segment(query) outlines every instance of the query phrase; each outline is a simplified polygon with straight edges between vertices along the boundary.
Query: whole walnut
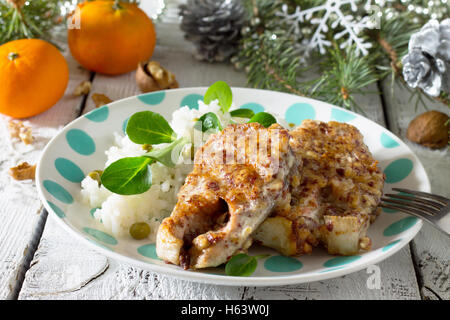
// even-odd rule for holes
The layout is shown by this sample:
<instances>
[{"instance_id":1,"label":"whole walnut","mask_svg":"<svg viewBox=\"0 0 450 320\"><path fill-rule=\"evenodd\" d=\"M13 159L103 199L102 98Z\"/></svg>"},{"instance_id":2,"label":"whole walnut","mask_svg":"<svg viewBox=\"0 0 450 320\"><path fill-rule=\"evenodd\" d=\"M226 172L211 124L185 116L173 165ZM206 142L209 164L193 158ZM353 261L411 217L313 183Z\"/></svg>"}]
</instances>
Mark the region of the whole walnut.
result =
<instances>
[{"instance_id":1,"label":"whole walnut","mask_svg":"<svg viewBox=\"0 0 450 320\"><path fill-rule=\"evenodd\" d=\"M449 116L439 111L432 110L422 114L413 119L410 123L407 130L406 137L411 141L432 149L438 149L447 146L449 141L450 122L448 125Z\"/></svg>"}]
</instances>

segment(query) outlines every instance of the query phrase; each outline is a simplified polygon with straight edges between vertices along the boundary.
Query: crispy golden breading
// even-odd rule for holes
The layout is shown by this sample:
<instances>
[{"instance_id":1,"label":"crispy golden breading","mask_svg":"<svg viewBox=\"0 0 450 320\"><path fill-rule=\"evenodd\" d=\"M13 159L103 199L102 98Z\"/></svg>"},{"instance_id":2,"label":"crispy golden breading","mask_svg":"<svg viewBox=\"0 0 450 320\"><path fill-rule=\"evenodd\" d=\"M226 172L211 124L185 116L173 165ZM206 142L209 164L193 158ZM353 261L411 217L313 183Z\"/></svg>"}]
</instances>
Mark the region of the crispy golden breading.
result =
<instances>
[{"instance_id":1,"label":"crispy golden breading","mask_svg":"<svg viewBox=\"0 0 450 320\"><path fill-rule=\"evenodd\" d=\"M262 244L276 249L284 254L296 255L311 253L313 247L322 244L330 254L350 255L355 254L361 249L366 250L370 249L370 239L366 237L366 231L379 213L378 206L382 192L384 181L384 175L377 166L377 163L364 143L362 134L352 125L332 121L328 123L317 121L305 120L300 126L290 132L292 138L290 143L297 157L302 159L303 163L302 181L299 187L292 190L292 209L288 212L274 212L273 215L285 218L293 223L296 237L277 234L282 229L273 220L267 219L253 237ZM286 240L283 242L273 242L274 238ZM294 244L296 248L294 254L290 254Z\"/></svg>"},{"instance_id":2,"label":"crispy golden breading","mask_svg":"<svg viewBox=\"0 0 450 320\"><path fill-rule=\"evenodd\" d=\"M289 144L290 137L287 130L278 125L273 125L267 129L256 123L230 125L221 132L211 136L202 148L198 150L195 156L194 169L188 176L178 195L178 201L170 217L165 219L158 230L156 248L158 256L166 261L187 268L201 268L217 266L225 262L234 254L249 247L251 243L251 235L275 208L279 212L290 211L290 200L289 185L293 180L300 181L298 163Z\"/></svg>"},{"instance_id":3,"label":"crispy golden breading","mask_svg":"<svg viewBox=\"0 0 450 320\"><path fill-rule=\"evenodd\" d=\"M378 207L384 182L384 176L364 142L361 134L354 126L343 123L306 120L290 133L276 124L267 129L258 124L230 125L221 132L211 136L204 146L196 152L194 169L179 192L177 204L170 217L165 219L158 230L156 250L159 257L168 262L188 268L202 268L221 265L234 254L248 248L254 240L285 255L298 255L311 253L314 246L322 245L332 254L349 255L370 249L371 241L366 235L367 229L379 213Z\"/></svg>"}]
</instances>

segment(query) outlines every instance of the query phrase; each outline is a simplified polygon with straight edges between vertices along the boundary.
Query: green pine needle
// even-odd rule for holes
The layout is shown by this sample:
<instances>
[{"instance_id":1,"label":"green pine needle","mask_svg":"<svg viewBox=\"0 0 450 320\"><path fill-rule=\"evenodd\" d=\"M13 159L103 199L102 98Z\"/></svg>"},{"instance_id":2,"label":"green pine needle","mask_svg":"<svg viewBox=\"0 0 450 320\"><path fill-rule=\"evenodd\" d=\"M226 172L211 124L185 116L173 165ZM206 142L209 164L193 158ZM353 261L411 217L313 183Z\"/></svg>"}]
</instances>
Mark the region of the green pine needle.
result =
<instances>
[{"instance_id":1,"label":"green pine needle","mask_svg":"<svg viewBox=\"0 0 450 320\"><path fill-rule=\"evenodd\" d=\"M368 89L369 86L384 79L389 75L393 75L391 86L394 91L395 81L403 85L401 58L408 52L408 45L411 35L419 30L429 16L410 11L404 5L397 3L387 3L381 12L380 29L366 30L360 35L373 44L367 56L358 56L354 47L339 49L344 39L334 40L334 35L341 30L339 25L334 29L330 27L326 38L335 45L329 48L324 56L312 51L308 69L302 66L301 52L302 41L308 39L306 35L294 35L287 32L289 28L277 13L286 5L288 12L294 13L296 6L305 9L323 4L325 0L316 1L308 0L242 0L249 14L248 26L243 29L240 51L232 60L236 67L246 70L249 86L287 92L303 96L311 96L345 108L363 112L363 107L356 104L356 94L381 94ZM412 98L416 100L416 109L419 105L426 106L426 99L431 99L420 90L413 90ZM305 72L314 67L315 73L320 75L315 79L310 81L307 76L312 72ZM364 14L360 6L355 14L348 5L346 14L353 15ZM448 105L448 96L442 94L435 99ZM411 4L427 7L427 1L411 0ZM301 27L315 27L308 21L304 21ZM447 10L447 17L450 9L433 8L433 10Z\"/></svg>"},{"instance_id":2,"label":"green pine needle","mask_svg":"<svg viewBox=\"0 0 450 320\"><path fill-rule=\"evenodd\" d=\"M57 0L38 0L28 1L20 8L16 8L4 0L0 0L0 45L9 41L24 38L41 38L49 41L52 39L51 32L54 27L62 23L63 20L60 14L60 7L63 1Z\"/></svg>"}]
</instances>

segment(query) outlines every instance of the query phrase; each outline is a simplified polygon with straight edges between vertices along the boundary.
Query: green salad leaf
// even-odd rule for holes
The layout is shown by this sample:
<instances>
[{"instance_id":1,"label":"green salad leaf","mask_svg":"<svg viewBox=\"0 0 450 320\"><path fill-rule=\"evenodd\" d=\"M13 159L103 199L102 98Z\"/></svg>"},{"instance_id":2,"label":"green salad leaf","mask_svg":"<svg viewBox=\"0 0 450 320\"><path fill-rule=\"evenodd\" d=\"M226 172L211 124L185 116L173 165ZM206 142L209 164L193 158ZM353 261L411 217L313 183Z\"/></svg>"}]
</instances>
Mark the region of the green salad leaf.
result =
<instances>
[{"instance_id":1,"label":"green salad leaf","mask_svg":"<svg viewBox=\"0 0 450 320\"><path fill-rule=\"evenodd\" d=\"M252 116L248 122L248 123L252 123L256 122L261 124L262 125L267 128L271 125L277 122L275 117L268 113L264 112L259 112Z\"/></svg>"},{"instance_id":2,"label":"green salad leaf","mask_svg":"<svg viewBox=\"0 0 450 320\"><path fill-rule=\"evenodd\" d=\"M176 163L173 161L179 158L181 150L182 150L183 146L189 142L188 138L182 137L173 142L167 146L163 148L157 149L153 149L149 152L144 155L148 157L163 164L168 167L175 167Z\"/></svg>"},{"instance_id":3,"label":"green salad leaf","mask_svg":"<svg viewBox=\"0 0 450 320\"><path fill-rule=\"evenodd\" d=\"M217 81L208 88L204 96L204 102L207 104L217 99L223 113L227 112L231 106L232 102L232 93L231 89L227 83L223 81Z\"/></svg>"},{"instance_id":4,"label":"green salad leaf","mask_svg":"<svg viewBox=\"0 0 450 320\"><path fill-rule=\"evenodd\" d=\"M185 144L189 143L189 139L183 137L177 139L176 134L162 115L151 111L142 111L133 114L127 122L126 133L132 142L145 146L165 143L169 144L162 148L151 148L145 155L138 157L130 157L119 159L107 167L101 175L100 179L105 188L117 194L126 195L139 194L148 190L152 184L151 170L150 165L156 161L168 167L174 167ZM216 98L223 113L227 112L232 104L232 90L225 81L217 81L209 87L204 97L204 102L208 104ZM258 122L267 127L276 122L275 118L270 114L262 112L256 114L250 109L239 109L230 112L231 116L245 118L250 118L249 122ZM203 132L210 131L217 132L224 129L217 115L211 111L199 117L200 128L197 124L195 128ZM249 258L245 265L253 266L253 260ZM233 260L243 259L242 256ZM229 268L233 268L233 263L231 263Z\"/></svg>"},{"instance_id":5,"label":"green salad leaf","mask_svg":"<svg viewBox=\"0 0 450 320\"><path fill-rule=\"evenodd\" d=\"M232 276L250 276L256 270L257 264L257 260L253 257L242 253L234 256L228 261L225 267L225 271L227 275Z\"/></svg>"},{"instance_id":6,"label":"green salad leaf","mask_svg":"<svg viewBox=\"0 0 450 320\"><path fill-rule=\"evenodd\" d=\"M183 137L165 147L158 149L153 149L143 156L137 157L129 157L120 159L114 162L105 169L101 176L101 182L107 189L116 194L127 195L139 194L147 191L152 186L152 178L150 165L157 161L169 167L175 167L174 159L178 159L183 146L190 141L187 138Z\"/></svg>"},{"instance_id":7,"label":"green salad leaf","mask_svg":"<svg viewBox=\"0 0 450 320\"><path fill-rule=\"evenodd\" d=\"M270 255L264 255L250 256L241 252L240 254L235 255L226 263L225 267L225 271L227 275L232 276L249 276L253 274L257 267L257 260L268 256Z\"/></svg>"},{"instance_id":8,"label":"green salad leaf","mask_svg":"<svg viewBox=\"0 0 450 320\"><path fill-rule=\"evenodd\" d=\"M101 183L109 190L114 193L124 195L140 194L147 191L152 186L152 179L150 166L155 160L144 156L139 157L129 157L120 159L114 162L104 170L101 176Z\"/></svg>"},{"instance_id":9,"label":"green salad leaf","mask_svg":"<svg viewBox=\"0 0 450 320\"><path fill-rule=\"evenodd\" d=\"M199 121L201 124L201 130L202 132L211 131L217 132L222 130L223 128L221 124L219 119L216 114L212 112L208 112L200 117Z\"/></svg>"},{"instance_id":10,"label":"green salad leaf","mask_svg":"<svg viewBox=\"0 0 450 320\"><path fill-rule=\"evenodd\" d=\"M132 141L139 144L151 144L170 143L176 140L176 136L173 130L163 116L157 113L150 111L143 111L135 113L131 116L127 123L126 132L130 139Z\"/></svg>"},{"instance_id":11,"label":"green salad leaf","mask_svg":"<svg viewBox=\"0 0 450 320\"><path fill-rule=\"evenodd\" d=\"M245 108L240 108L242 109L237 109L230 112L230 114L232 117L249 118L249 119L252 118L255 114L253 110Z\"/></svg>"}]
</instances>

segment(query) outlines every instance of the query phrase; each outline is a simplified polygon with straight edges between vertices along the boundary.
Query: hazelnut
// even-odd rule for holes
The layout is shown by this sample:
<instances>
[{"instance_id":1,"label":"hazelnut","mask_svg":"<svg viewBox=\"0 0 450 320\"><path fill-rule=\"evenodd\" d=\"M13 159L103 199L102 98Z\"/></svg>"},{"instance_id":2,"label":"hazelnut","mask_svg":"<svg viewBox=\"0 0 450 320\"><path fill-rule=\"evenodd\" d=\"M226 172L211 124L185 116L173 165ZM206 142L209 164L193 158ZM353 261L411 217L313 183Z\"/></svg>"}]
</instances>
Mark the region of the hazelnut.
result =
<instances>
[{"instance_id":1,"label":"hazelnut","mask_svg":"<svg viewBox=\"0 0 450 320\"><path fill-rule=\"evenodd\" d=\"M140 89L143 93L161 90L177 88L179 87L178 83L175 78L174 74L162 67L157 61L151 61L147 63L143 62L139 63L136 73L136 82Z\"/></svg>"},{"instance_id":2,"label":"hazelnut","mask_svg":"<svg viewBox=\"0 0 450 320\"><path fill-rule=\"evenodd\" d=\"M432 149L438 149L447 146L449 139L449 130L450 128L447 124L450 116L438 111L432 110L422 114L413 119L410 123L407 130L406 137L411 141Z\"/></svg>"}]
</instances>

